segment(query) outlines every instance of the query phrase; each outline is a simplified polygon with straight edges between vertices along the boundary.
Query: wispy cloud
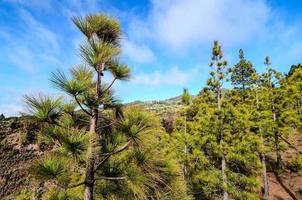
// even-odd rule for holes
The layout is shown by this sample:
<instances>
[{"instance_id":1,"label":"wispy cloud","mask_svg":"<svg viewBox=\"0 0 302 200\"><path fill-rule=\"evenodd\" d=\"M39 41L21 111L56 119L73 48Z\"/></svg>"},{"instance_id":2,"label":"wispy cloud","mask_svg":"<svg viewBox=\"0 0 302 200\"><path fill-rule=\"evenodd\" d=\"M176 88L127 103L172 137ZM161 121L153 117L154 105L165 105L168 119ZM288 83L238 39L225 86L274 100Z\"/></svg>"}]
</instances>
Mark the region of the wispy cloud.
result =
<instances>
[{"instance_id":1,"label":"wispy cloud","mask_svg":"<svg viewBox=\"0 0 302 200\"><path fill-rule=\"evenodd\" d=\"M145 33L149 37L151 36L154 40L158 40L170 48L181 49L200 44L207 43L216 39L220 40L225 44L236 44L249 41L258 36L266 29L266 26L270 18L270 9L264 0L256 0L252 1L240 0L235 0L231 1L225 0L189 0L185 1L179 0L170 0L166 1L158 0L152 0L152 8L146 20L147 23L143 23L138 20L133 25L132 32L140 32Z\"/></svg>"},{"instance_id":2,"label":"wispy cloud","mask_svg":"<svg viewBox=\"0 0 302 200\"><path fill-rule=\"evenodd\" d=\"M0 38L6 43L5 47L1 49L2 55L0 58L1 59L14 65L21 69L28 71L32 71L38 68L38 69L43 68L44 65L54 64L60 63L56 57L60 53L60 49L59 40L56 34L50 30L44 25L34 18L32 14L24 9L19 9L19 20L20 24L19 31L13 31L9 35L7 31L0 34ZM5 29L3 30L9 31L9 29Z\"/></svg>"},{"instance_id":3,"label":"wispy cloud","mask_svg":"<svg viewBox=\"0 0 302 200\"><path fill-rule=\"evenodd\" d=\"M195 66L197 67L194 67L189 70L182 70L177 67L173 67L166 71L162 72L163 71L158 71L151 73L139 73L135 75L131 81L131 83L136 84L145 85L154 87L166 85L174 85L183 86L189 82L194 80L199 73L201 72L201 67L199 66Z\"/></svg>"},{"instance_id":4,"label":"wispy cloud","mask_svg":"<svg viewBox=\"0 0 302 200\"><path fill-rule=\"evenodd\" d=\"M17 116L22 112L24 112L24 108L18 104L0 104L0 114L4 114L6 118L7 117L13 116Z\"/></svg>"},{"instance_id":5,"label":"wispy cloud","mask_svg":"<svg viewBox=\"0 0 302 200\"><path fill-rule=\"evenodd\" d=\"M150 63L155 62L157 58L156 57L151 49L147 45L143 44L137 44L131 41L127 40L123 40L122 47L123 51L123 55L124 55L129 59L135 62L142 63Z\"/></svg>"},{"instance_id":6,"label":"wispy cloud","mask_svg":"<svg viewBox=\"0 0 302 200\"><path fill-rule=\"evenodd\" d=\"M29 0L31 1L25 0L3 0L6 2L11 4L15 4L26 8L34 9L40 11L47 11L51 10L53 1L51 0L42 0L44 1L38 0Z\"/></svg>"}]
</instances>

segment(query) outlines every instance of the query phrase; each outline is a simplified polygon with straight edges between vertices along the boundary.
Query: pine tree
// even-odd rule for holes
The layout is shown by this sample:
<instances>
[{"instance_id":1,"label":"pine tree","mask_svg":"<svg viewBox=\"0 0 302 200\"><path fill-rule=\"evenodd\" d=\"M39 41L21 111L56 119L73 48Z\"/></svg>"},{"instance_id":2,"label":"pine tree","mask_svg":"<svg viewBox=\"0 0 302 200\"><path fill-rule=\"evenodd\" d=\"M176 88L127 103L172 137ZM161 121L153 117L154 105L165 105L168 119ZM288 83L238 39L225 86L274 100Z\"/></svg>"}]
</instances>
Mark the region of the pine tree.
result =
<instances>
[{"instance_id":1,"label":"pine tree","mask_svg":"<svg viewBox=\"0 0 302 200\"><path fill-rule=\"evenodd\" d=\"M51 150L44 156L30 167L31 174L39 183L39 185L52 186L49 190L44 187L43 198L50 199L80 199L80 193L84 193L83 200L107 199L190 199L186 191L186 187L179 175L182 170L173 158L166 155L160 150L158 142L163 135L159 120L155 116L138 109L133 108L123 111L122 106L114 96L112 89L113 84L117 81L129 80L130 70L127 65L119 62L121 32L119 23L116 19L96 14L81 18L73 18L73 22L86 37L87 41L80 49L84 64L76 66L70 70L70 77L60 70L52 74L51 82L57 88L67 94L69 98L44 96L25 96L25 101L29 108L29 113L42 124L42 130L39 135L40 142L48 146ZM104 77L110 74L113 79L108 83L104 82ZM84 191L79 187L84 185Z\"/></svg>"},{"instance_id":2,"label":"pine tree","mask_svg":"<svg viewBox=\"0 0 302 200\"><path fill-rule=\"evenodd\" d=\"M181 97L182 103L185 105L189 105L191 100L191 97L188 91L188 89L183 89L183 93Z\"/></svg>"},{"instance_id":3,"label":"pine tree","mask_svg":"<svg viewBox=\"0 0 302 200\"><path fill-rule=\"evenodd\" d=\"M184 150L184 156L187 157L187 150L188 152L187 146L187 142L188 138L187 133L187 108L185 108L184 119ZM190 105L191 99L191 97L188 91L188 89L183 89L183 93L181 97L182 99L182 103L186 106ZM185 161L183 164L183 177L185 180L185 177L187 173L187 165L186 160L187 160L185 157L184 161Z\"/></svg>"},{"instance_id":4,"label":"pine tree","mask_svg":"<svg viewBox=\"0 0 302 200\"><path fill-rule=\"evenodd\" d=\"M287 118L291 117L291 121L295 120L294 125L294 127L300 131L302 130L301 128L302 116L302 81L302 68L295 68L295 70L283 79L281 83L284 90L283 96L284 95L285 96L287 105L291 105L291 110L296 112L294 112L287 116Z\"/></svg>"},{"instance_id":5,"label":"pine tree","mask_svg":"<svg viewBox=\"0 0 302 200\"><path fill-rule=\"evenodd\" d=\"M266 157L265 153L267 152L267 148L265 148L265 140L267 136L267 134L265 134L264 127L266 127L265 121L266 123L268 119L272 117L266 112L266 108L263 106L264 104L262 97L262 88L260 79L259 75L255 73L253 76L254 81L253 82L254 84L252 85L248 95L250 101L246 101L246 106L250 106L252 118L251 117L252 126L251 128L254 133L260 137L262 148L259 149L260 156L262 168L262 182L263 188L262 192L263 192L262 198L264 199L268 199L269 195L269 188L268 177L267 172Z\"/></svg>"},{"instance_id":6,"label":"pine tree","mask_svg":"<svg viewBox=\"0 0 302 200\"><path fill-rule=\"evenodd\" d=\"M265 124L267 133L273 137L273 142L272 146L276 154L276 165L277 169L282 169L282 163L281 152L283 148L282 144L280 140L280 135L282 134L280 121L283 110L282 109L282 94L280 86L280 81L282 77L280 73L273 69L271 66L270 58L267 56L265 59L264 64L267 68L266 72L262 74L261 78L263 90L262 92L266 109L271 115L271 119L268 119Z\"/></svg>"},{"instance_id":7,"label":"pine tree","mask_svg":"<svg viewBox=\"0 0 302 200\"><path fill-rule=\"evenodd\" d=\"M287 72L287 76L290 76L294 74L294 73L297 69L301 69L302 68L302 64L300 63L296 65L292 65L288 73Z\"/></svg>"},{"instance_id":8,"label":"pine tree","mask_svg":"<svg viewBox=\"0 0 302 200\"><path fill-rule=\"evenodd\" d=\"M182 162L186 161L187 165L187 181L190 188L196 199L219 199L223 198L240 199L257 199L256 192L259 186L257 179L260 165L257 152L261 144L259 137L250 131L252 125L250 121L252 117L247 106L240 101L238 105L236 99L241 97L233 90L223 90L222 87L227 74L226 63L222 58L222 53L221 48L216 41L213 49L212 68L211 77L208 81L208 87L203 89L187 110L187 148L188 150L186 156L178 152L175 156ZM184 134L183 130L185 118L181 117L176 120L176 126L172 140L174 148L181 150L183 147L183 140ZM172 154L176 152L171 151Z\"/></svg>"},{"instance_id":9,"label":"pine tree","mask_svg":"<svg viewBox=\"0 0 302 200\"><path fill-rule=\"evenodd\" d=\"M252 63L249 61L245 59L243 50L241 48L239 51L239 57L240 61L230 70L232 73L230 79L232 83L235 87L236 88L242 91L249 88L253 83L254 79L252 77L256 72L256 71L253 67Z\"/></svg>"},{"instance_id":10,"label":"pine tree","mask_svg":"<svg viewBox=\"0 0 302 200\"><path fill-rule=\"evenodd\" d=\"M227 66L227 62L224 60L222 60L223 56L222 50L220 44L219 46L218 41L214 41L214 44L212 50L212 61L210 65L212 67L213 71L211 71L211 77L208 82L208 85L210 88L214 93L217 99L216 101L219 114L218 115L218 119L220 124L218 129L219 137L221 147L223 148L224 138L222 119L221 107L222 95L222 90L223 82L225 78L226 74L225 67ZM225 169L226 171L226 159L224 154L224 150L222 148L221 163L221 169L223 185L224 189L223 190L223 200L227 200L229 199L227 189L226 190L227 184L227 179Z\"/></svg>"}]
</instances>

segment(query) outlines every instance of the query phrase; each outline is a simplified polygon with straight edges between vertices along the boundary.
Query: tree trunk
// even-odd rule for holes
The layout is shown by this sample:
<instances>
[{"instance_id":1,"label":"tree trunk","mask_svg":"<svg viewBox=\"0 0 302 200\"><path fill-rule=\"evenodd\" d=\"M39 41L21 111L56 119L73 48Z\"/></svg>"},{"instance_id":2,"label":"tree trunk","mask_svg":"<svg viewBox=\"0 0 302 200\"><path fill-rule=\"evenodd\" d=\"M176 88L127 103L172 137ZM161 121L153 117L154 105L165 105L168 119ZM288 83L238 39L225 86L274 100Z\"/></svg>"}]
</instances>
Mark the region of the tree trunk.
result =
<instances>
[{"instance_id":1,"label":"tree trunk","mask_svg":"<svg viewBox=\"0 0 302 200\"><path fill-rule=\"evenodd\" d=\"M262 168L263 174L263 197L264 199L268 199L269 195L269 187L267 173L266 166L266 162L265 155L263 152L261 155Z\"/></svg>"},{"instance_id":2,"label":"tree trunk","mask_svg":"<svg viewBox=\"0 0 302 200\"><path fill-rule=\"evenodd\" d=\"M222 152L221 163L221 170L223 186L223 200L228 200L227 183L227 177L225 172L226 168L226 159L224 153L225 152ZM220 144L223 151L223 144L224 140L222 118L220 111L219 114L219 119L221 123L219 133L220 131ZM221 109L221 88L218 88L217 95L217 105L219 112Z\"/></svg>"},{"instance_id":3,"label":"tree trunk","mask_svg":"<svg viewBox=\"0 0 302 200\"><path fill-rule=\"evenodd\" d=\"M263 188L263 199L268 199L269 195L269 186L267 174L266 163L266 158L264 153L261 153L261 159L262 167ZM263 135L262 134L261 129L260 127L260 131L259 131L261 135L261 141L264 143Z\"/></svg>"},{"instance_id":4,"label":"tree trunk","mask_svg":"<svg viewBox=\"0 0 302 200\"><path fill-rule=\"evenodd\" d=\"M222 168L221 171L222 171L223 187L224 187L223 192L223 200L228 200L229 198L228 199L228 194L226 189L227 185L227 180L225 172L226 166L226 162L225 155L223 155L221 160L221 164Z\"/></svg>"},{"instance_id":5,"label":"tree trunk","mask_svg":"<svg viewBox=\"0 0 302 200\"><path fill-rule=\"evenodd\" d=\"M267 173L266 164L266 158L264 153L261 153L262 172L263 174L262 173L263 183L263 199L268 199L269 195L269 186ZM259 99L257 89L256 91L256 103L257 111L259 111ZM259 127L259 132L261 136L261 141L264 145L264 139L262 134L261 127Z\"/></svg>"},{"instance_id":6,"label":"tree trunk","mask_svg":"<svg viewBox=\"0 0 302 200\"><path fill-rule=\"evenodd\" d=\"M87 167L86 170L85 187L84 196L84 200L93 200L93 193L94 177L94 171L93 173L94 167L94 159L92 159L87 162L89 162Z\"/></svg>"},{"instance_id":7,"label":"tree trunk","mask_svg":"<svg viewBox=\"0 0 302 200\"><path fill-rule=\"evenodd\" d=\"M94 173L95 159L93 155L93 153L88 159L86 168L85 177L85 187L84 196L84 200L93 200L93 193L94 177ZM90 121L90 130L89 128L90 134L94 135L96 132L98 116L98 110L99 109L95 108L93 109L92 110L92 115ZM93 138L92 143L90 146L93 146L94 140Z\"/></svg>"},{"instance_id":8,"label":"tree trunk","mask_svg":"<svg viewBox=\"0 0 302 200\"><path fill-rule=\"evenodd\" d=\"M282 168L282 161L281 154L279 148L280 142L279 138L279 134L278 130L275 130L274 136L275 138L274 137L275 141L275 147L277 163L275 164L277 164L277 168L280 169ZM277 113L273 112L273 119L275 123L276 121L276 114ZM274 107L273 108L274 110Z\"/></svg>"},{"instance_id":9,"label":"tree trunk","mask_svg":"<svg viewBox=\"0 0 302 200\"><path fill-rule=\"evenodd\" d=\"M275 134L275 143L276 155L276 159L277 169L281 169L282 167L282 159L279 147L280 143L278 131L276 131Z\"/></svg>"},{"instance_id":10,"label":"tree trunk","mask_svg":"<svg viewBox=\"0 0 302 200\"><path fill-rule=\"evenodd\" d=\"M184 131L185 145L184 150L185 156L185 160L183 164L183 178L185 181L185 178L187 173L186 162L185 164L187 157L187 126L186 128L187 124L186 114L185 112L184 123L185 123L184 126Z\"/></svg>"},{"instance_id":11,"label":"tree trunk","mask_svg":"<svg viewBox=\"0 0 302 200\"><path fill-rule=\"evenodd\" d=\"M94 200L93 195L94 177L95 159L93 151L92 153L88 159L85 174L85 185L84 200ZM96 106L91 109L90 126L90 127L89 131L93 138L92 138L91 142L90 147L93 148L96 137L98 118L99 110L99 105L97 104ZM100 92L101 76L102 72L104 68L104 64L103 62L100 66L101 68L97 70L97 78L95 86L95 98L98 102L99 101L101 96Z\"/></svg>"}]
</instances>

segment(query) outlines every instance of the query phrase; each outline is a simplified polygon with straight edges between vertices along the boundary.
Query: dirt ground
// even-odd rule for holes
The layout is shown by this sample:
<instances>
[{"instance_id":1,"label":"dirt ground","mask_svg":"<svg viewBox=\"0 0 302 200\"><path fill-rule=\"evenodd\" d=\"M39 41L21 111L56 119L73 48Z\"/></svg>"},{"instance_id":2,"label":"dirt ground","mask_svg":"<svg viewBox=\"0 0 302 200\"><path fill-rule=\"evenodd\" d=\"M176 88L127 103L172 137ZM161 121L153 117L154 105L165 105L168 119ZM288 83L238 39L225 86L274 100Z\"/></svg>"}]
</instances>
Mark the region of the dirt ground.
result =
<instances>
[{"instance_id":1,"label":"dirt ground","mask_svg":"<svg viewBox=\"0 0 302 200\"><path fill-rule=\"evenodd\" d=\"M270 173L269 176L269 193L270 195L269 200L293 200L292 198L281 185L280 185L275 176L273 173Z\"/></svg>"}]
</instances>

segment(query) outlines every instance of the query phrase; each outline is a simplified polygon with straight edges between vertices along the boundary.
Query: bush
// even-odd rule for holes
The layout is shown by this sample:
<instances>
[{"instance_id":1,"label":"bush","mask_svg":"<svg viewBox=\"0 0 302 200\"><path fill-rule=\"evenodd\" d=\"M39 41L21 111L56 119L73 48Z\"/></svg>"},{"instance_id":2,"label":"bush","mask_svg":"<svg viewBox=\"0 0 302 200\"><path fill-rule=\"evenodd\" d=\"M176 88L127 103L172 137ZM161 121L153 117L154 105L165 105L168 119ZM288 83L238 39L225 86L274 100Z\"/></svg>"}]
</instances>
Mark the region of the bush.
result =
<instances>
[{"instance_id":1,"label":"bush","mask_svg":"<svg viewBox=\"0 0 302 200\"><path fill-rule=\"evenodd\" d=\"M5 119L5 117L2 113L0 116L0 121Z\"/></svg>"},{"instance_id":2,"label":"bush","mask_svg":"<svg viewBox=\"0 0 302 200\"><path fill-rule=\"evenodd\" d=\"M22 190L16 197L16 200L30 200L31 198L31 192L29 190L25 189L26 190Z\"/></svg>"},{"instance_id":3,"label":"bush","mask_svg":"<svg viewBox=\"0 0 302 200\"><path fill-rule=\"evenodd\" d=\"M288 164L288 169L293 172L299 172L302 168L302 155L300 155L296 157L295 158L290 160Z\"/></svg>"}]
</instances>

